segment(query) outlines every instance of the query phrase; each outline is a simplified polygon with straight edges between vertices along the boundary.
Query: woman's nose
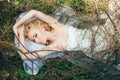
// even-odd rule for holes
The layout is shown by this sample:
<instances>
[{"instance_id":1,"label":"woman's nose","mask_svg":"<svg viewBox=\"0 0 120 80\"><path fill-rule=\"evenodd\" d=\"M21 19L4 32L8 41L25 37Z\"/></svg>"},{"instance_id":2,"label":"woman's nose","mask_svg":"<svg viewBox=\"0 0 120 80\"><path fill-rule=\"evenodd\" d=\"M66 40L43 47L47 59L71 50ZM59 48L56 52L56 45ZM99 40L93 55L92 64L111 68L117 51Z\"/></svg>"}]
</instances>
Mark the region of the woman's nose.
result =
<instances>
[{"instance_id":1,"label":"woman's nose","mask_svg":"<svg viewBox=\"0 0 120 80\"><path fill-rule=\"evenodd\" d=\"M34 37L34 42L37 43L41 43L41 39L35 38Z\"/></svg>"}]
</instances>

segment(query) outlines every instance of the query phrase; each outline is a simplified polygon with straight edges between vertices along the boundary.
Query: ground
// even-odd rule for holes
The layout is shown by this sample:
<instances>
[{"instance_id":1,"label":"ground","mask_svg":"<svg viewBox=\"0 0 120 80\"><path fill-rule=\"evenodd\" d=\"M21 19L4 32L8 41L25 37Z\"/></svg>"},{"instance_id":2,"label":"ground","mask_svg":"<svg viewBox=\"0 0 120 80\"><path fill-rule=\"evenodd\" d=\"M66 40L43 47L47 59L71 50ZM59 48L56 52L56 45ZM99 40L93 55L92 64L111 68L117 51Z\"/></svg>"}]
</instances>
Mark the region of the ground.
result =
<instances>
[{"instance_id":1,"label":"ground","mask_svg":"<svg viewBox=\"0 0 120 80\"><path fill-rule=\"evenodd\" d=\"M91 9L86 10L85 6L85 2L82 0L4 0L6 1L2 0L0 2L0 80L104 80L95 72L88 71L85 69L75 65L69 62L65 59L56 58L47 60L45 65L41 68L38 74L39 75L33 76L29 75L24 72L22 65L22 60L21 60L19 55L18 55L14 46L14 34L12 28L19 13L20 14L22 12L31 10L32 9L36 9L41 11L47 14L51 14L52 15L55 10L60 6L63 5L67 5L71 7L78 13L90 13L91 11Z\"/></svg>"}]
</instances>

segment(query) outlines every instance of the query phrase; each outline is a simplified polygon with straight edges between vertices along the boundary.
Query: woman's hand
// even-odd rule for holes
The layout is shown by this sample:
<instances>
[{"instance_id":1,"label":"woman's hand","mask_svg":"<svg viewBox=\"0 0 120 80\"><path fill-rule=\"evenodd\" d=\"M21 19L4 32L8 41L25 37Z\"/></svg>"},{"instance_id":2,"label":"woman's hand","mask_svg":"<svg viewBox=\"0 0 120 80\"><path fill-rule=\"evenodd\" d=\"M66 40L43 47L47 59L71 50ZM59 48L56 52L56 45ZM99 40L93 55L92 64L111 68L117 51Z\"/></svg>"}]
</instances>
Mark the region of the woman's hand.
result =
<instances>
[{"instance_id":1,"label":"woman's hand","mask_svg":"<svg viewBox=\"0 0 120 80\"><path fill-rule=\"evenodd\" d=\"M35 51L31 52L28 53L23 56L22 57L23 60L28 59L32 59L30 60L34 59L38 58L38 59L46 56L56 52L64 52L64 50L62 50L58 47L56 45L52 44L53 45L49 45L39 51Z\"/></svg>"},{"instance_id":2,"label":"woman's hand","mask_svg":"<svg viewBox=\"0 0 120 80\"><path fill-rule=\"evenodd\" d=\"M17 38L18 36L18 26L14 25L13 28L14 33Z\"/></svg>"}]
</instances>

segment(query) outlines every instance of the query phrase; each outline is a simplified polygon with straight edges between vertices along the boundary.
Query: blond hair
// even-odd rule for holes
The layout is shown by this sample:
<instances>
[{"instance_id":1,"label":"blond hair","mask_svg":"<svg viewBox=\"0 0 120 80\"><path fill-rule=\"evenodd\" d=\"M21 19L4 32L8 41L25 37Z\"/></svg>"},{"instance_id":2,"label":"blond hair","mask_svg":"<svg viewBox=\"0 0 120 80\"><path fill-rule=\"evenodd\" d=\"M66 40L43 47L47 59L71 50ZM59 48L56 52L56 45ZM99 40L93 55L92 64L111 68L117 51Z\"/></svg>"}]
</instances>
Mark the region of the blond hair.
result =
<instances>
[{"instance_id":1,"label":"blond hair","mask_svg":"<svg viewBox=\"0 0 120 80\"><path fill-rule=\"evenodd\" d=\"M46 23L42 21L38 20L34 20L36 21L32 21L26 24L25 23L24 30L24 34L25 38L28 38L28 34L30 30L35 29L39 29L40 27L44 27L46 31L51 31L53 28Z\"/></svg>"}]
</instances>

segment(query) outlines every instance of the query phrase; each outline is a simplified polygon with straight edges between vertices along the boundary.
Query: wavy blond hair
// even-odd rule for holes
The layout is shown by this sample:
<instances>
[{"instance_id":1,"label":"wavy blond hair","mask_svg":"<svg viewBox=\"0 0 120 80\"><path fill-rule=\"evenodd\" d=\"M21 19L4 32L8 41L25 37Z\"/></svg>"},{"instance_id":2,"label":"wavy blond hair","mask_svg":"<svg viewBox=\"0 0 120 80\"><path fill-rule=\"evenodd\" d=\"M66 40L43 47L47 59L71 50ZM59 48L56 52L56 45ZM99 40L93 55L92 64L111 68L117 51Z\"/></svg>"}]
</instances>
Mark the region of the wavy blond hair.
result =
<instances>
[{"instance_id":1,"label":"wavy blond hair","mask_svg":"<svg viewBox=\"0 0 120 80\"><path fill-rule=\"evenodd\" d=\"M42 21L38 20L34 20L36 21L32 21L26 24L25 23L24 30L24 34L25 38L28 38L28 34L30 30L37 29L41 28L39 27L44 27L46 31L51 31L53 28L46 23Z\"/></svg>"}]
</instances>

